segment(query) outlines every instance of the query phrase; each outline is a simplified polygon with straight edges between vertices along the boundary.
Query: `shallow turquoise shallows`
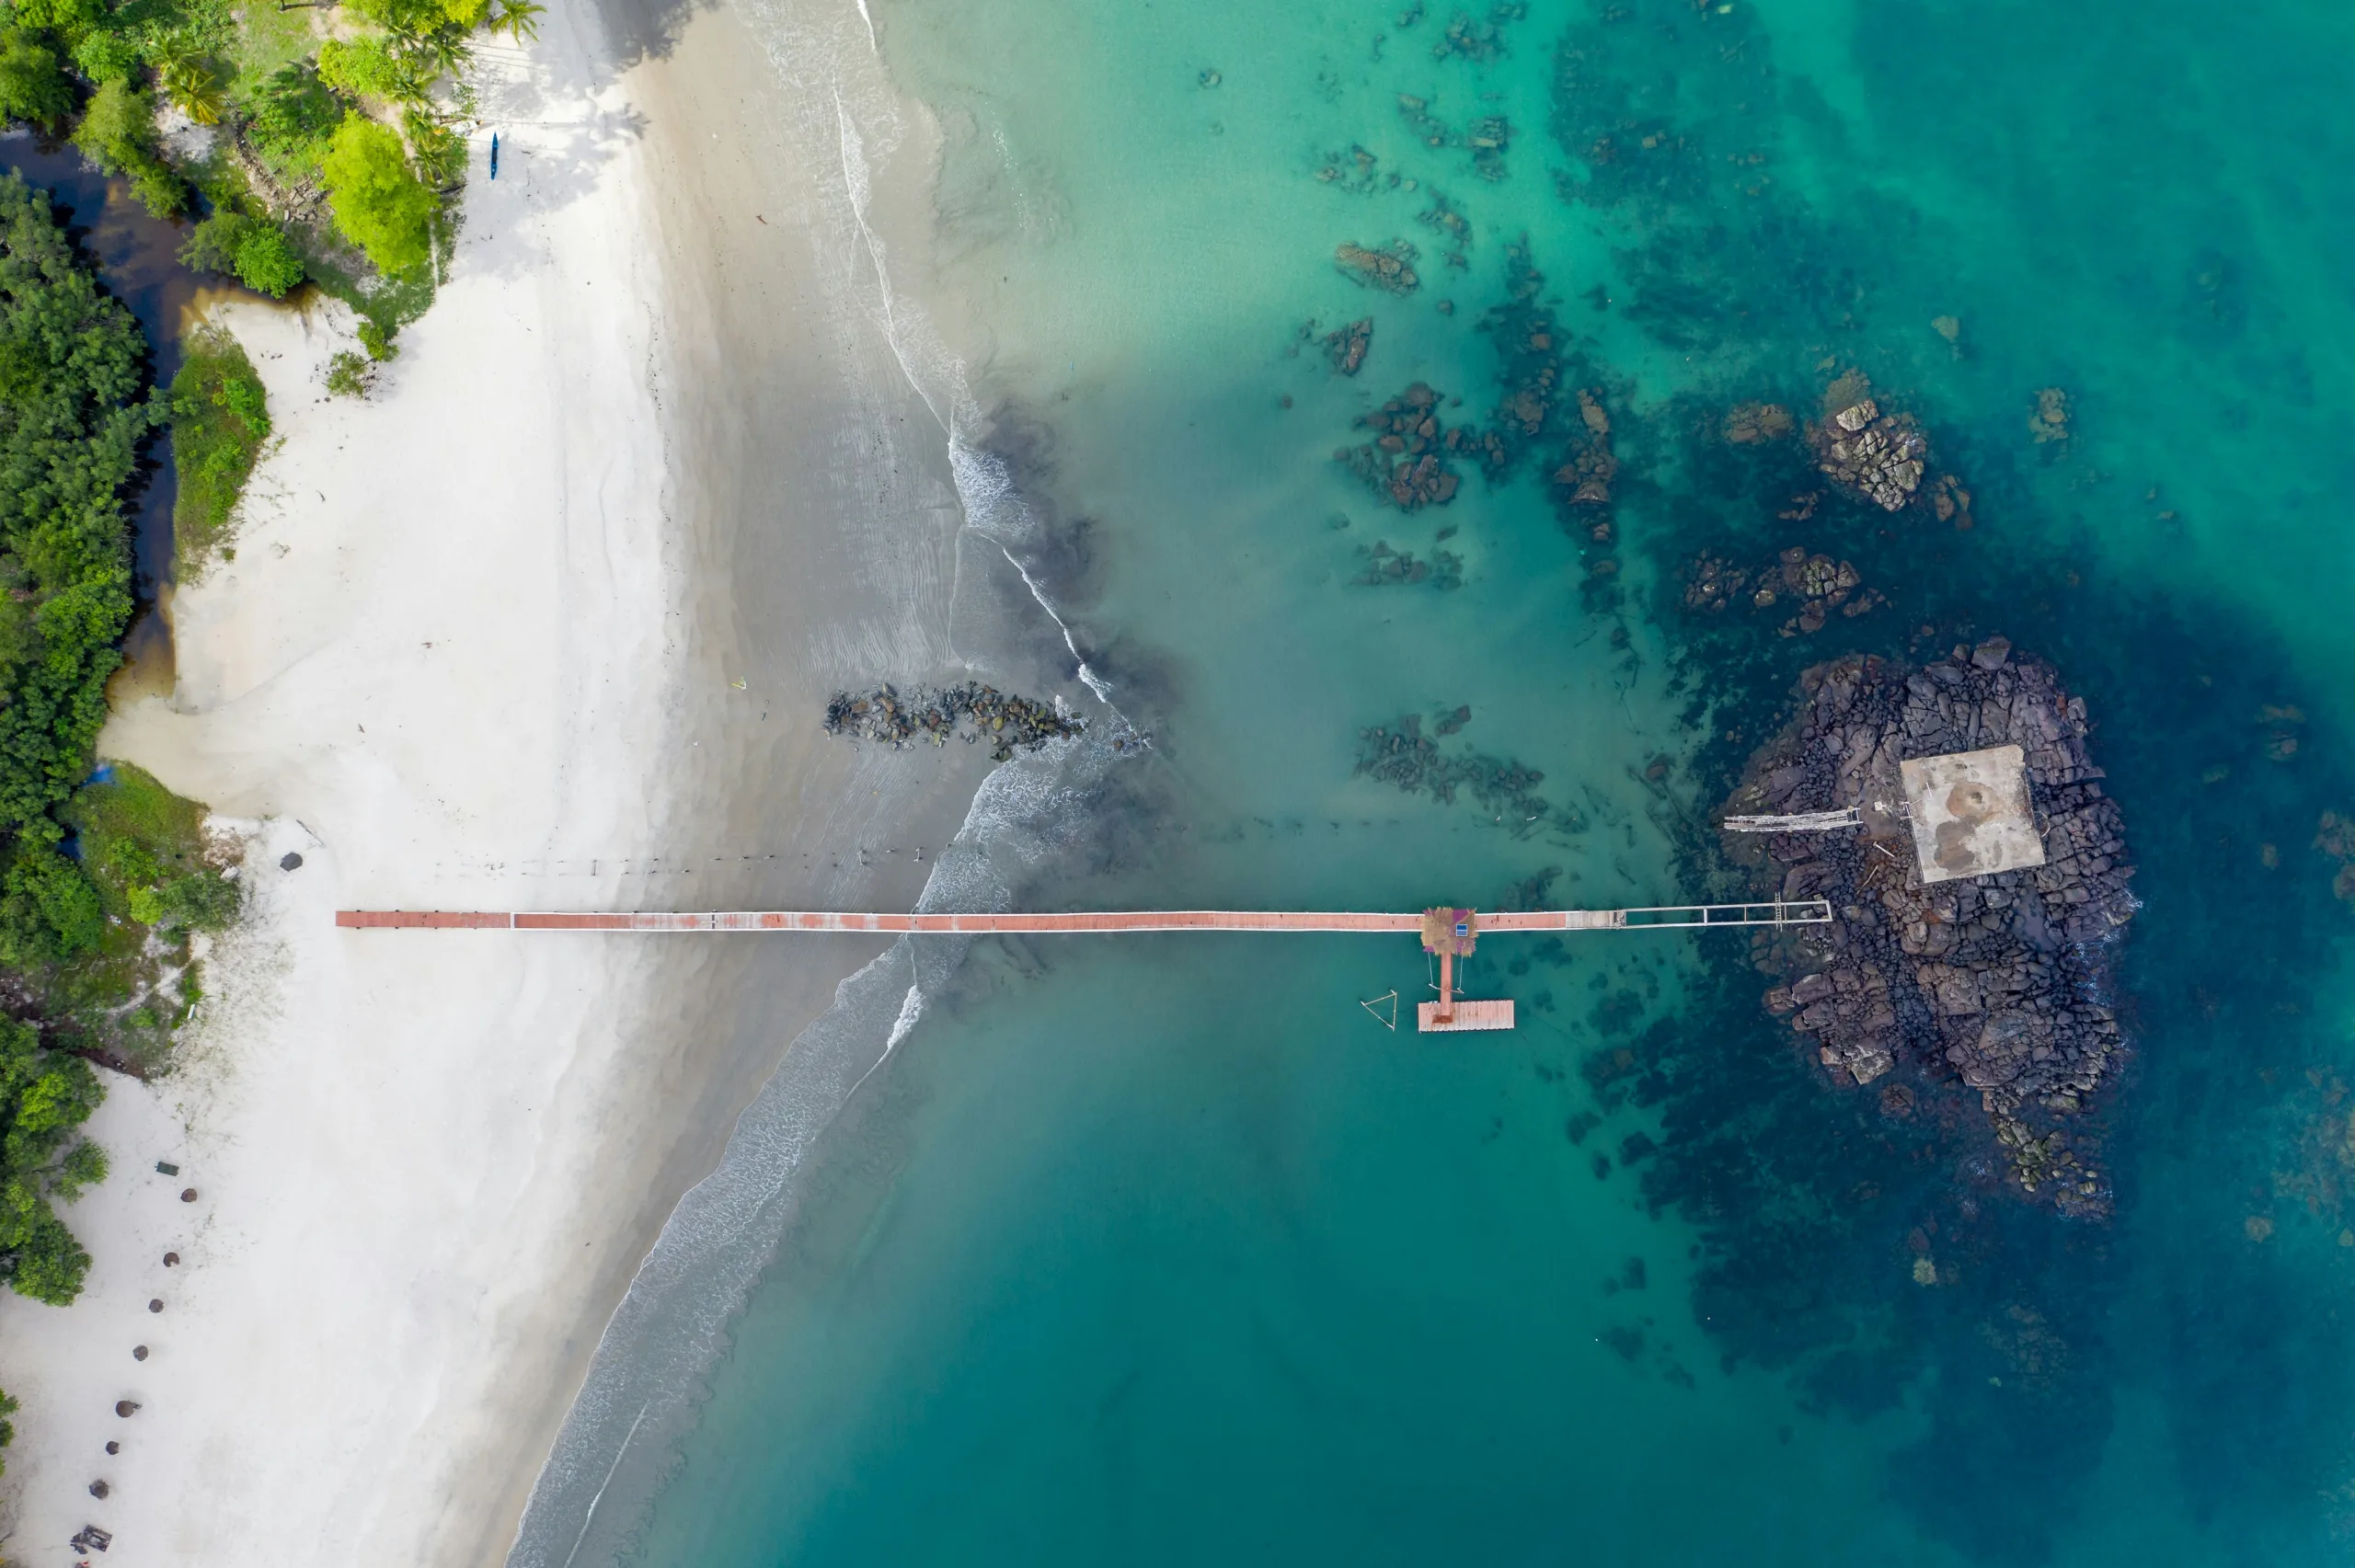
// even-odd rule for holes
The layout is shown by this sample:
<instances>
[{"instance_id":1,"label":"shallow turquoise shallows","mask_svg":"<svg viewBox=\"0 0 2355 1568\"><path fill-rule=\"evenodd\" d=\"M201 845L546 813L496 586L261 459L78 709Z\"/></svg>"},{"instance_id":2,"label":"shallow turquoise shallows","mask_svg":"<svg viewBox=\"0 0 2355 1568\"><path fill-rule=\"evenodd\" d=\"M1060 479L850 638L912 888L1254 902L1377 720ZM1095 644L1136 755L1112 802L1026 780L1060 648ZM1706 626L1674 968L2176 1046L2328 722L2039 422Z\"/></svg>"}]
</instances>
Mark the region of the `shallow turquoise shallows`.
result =
<instances>
[{"instance_id":1,"label":"shallow turquoise shallows","mask_svg":"<svg viewBox=\"0 0 2355 1568\"><path fill-rule=\"evenodd\" d=\"M1773 1017L1740 934L1488 938L1468 987L1519 1003L1515 1033L1437 1038L1385 1030L1361 1001L1428 995L1424 957L1404 938L1186 935L982 944L837 1125L638 1545L648 1564L2303 1564L2343 1562L2355 1528L2354 1004L2322 814L2355 808L2355 438L2353 16L2330 6L1628 0L1603 6L888 0L874 8L891 70L948 127L941 287L991 334L973 377L1033 506L1075 544L1050 590L1149 750L1115 767L1025 898L1034 907L1391 908L1658 904L1730 887L1706 824L1808 664L1855 650L1918 658L2001 631L2085 697L2140 870L2118 1001L2135 1055L2101 1112L2117 1216L2071 1222L2004 1189L1969 1114L1940 1128L1834 1085ZM1973 524L1822 498L1796 443L1728 443L1729 411L1769 400L1808 418L1847 370L1920 418ZM1421 382L1445 424L1488 424L1534 332L1563 366L1552 426L1498 478L1461 458L1453 500L1402 511L1334 455L1373 439L1355 420ZM1774 615L1689 610L1679 574L1700 551L1756 562L1794 545L1852 561L1886 605L1787 636ZM1439 798L1361 773L1367 732L1467 707L1440 747L1544 777ZM1557 506L1577 387L1612 424L1609 509ZM1336 246L1412 246L1413 292L1362 288L1335 266ZM1363 368L1339 375L1323 338L1370 317Z\"/></svg>"}]
</instances>

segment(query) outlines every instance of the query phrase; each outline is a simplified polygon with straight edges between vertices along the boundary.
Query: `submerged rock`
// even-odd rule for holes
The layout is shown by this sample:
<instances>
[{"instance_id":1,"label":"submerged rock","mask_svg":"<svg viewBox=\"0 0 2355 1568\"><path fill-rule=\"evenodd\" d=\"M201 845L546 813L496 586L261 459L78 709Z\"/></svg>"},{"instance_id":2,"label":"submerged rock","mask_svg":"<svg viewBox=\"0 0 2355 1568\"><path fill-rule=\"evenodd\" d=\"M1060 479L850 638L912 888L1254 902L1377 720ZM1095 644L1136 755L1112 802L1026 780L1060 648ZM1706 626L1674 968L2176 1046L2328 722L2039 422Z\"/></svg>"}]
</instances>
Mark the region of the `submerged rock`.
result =
<instances>
[{"instance_id":1,"label":"submerged rock","mask_svg":"<svg viewBox=\"0 0 2355 1568\"><path fill-rule=\"evenodd\" d=\"M1859 1085L1896 1070L1974 1090L2013 1178L2068 1213L2107 1212L2108 1183L2086 1162L2091 1142L2081 1119L2092 1096L2118 1071L2124 1051L2112 1001L2116 937L2135 912L2120 815L2089 756L2085 704L2062 691L2053 670L1994 638L1916 671L1876 658L1850 658L1808 670L1800 683L1806 704L1786 730L1756 754L1727 812L1785 813L1861 806L1862 831L1727 837L1729 853L1752 866L1764 897L1828 899L1835 920L1769 955L1787 980L1768 993L1765 1005L1811 1041L1823 1066ZM1900 761L2007 745L2021 747L2044 865L1924 885L1918 868L1899 775Z\"/></svg>"},{"instance_id":2,"label":"submerged rock","mask_svg":"<svg viewBox=\"0 0 2355 1568\"><path fill-rule=\"evenodd\" d=\"M1431 112L1431 100L1415 95L1400 94L1397 100L1400 117L1424 145L1435 149L1457 149L1470 153L1472 170L1477 177L1489 181L1501 181L1506 176L1505 157L1513 132L1508 120L1502 114L1476 117L1459 132Z\"/></svg>"},{"instance_id":3,"label":"submerged rock","mask_svg":"<svg viewBox=\"0 0 2355 1568\"><path fill-rule=\"evenodd\" d=\"M1336 264L1343 273L1362 285L1402 296L1412 293L1420 284L1413 265L1419 255L1417 248L1406 240L1396 240L1388 247L1374 249L1346 242L1336 247Z\"/></svg>"},{"instance_id":4,"label":"submerged rock","mask_svg":"<svg viewBox=\"0 0 2355 1568\"><path fill-rule=\"evenodd\" d=\"M1444 460L1450 443L1437 409L1442 394L1419 381L1373 412L1360 417L1354 423L1374 432L1375 440L1368 445L1336 451L1335 457L1404 511L1428 505L1444 505L1454 498L1460 481Z\"/></svg>"},{"instance_id":5,"label":"submerged rock","mask_svg":"<svg viewBox=\"0 0 2355 1568\"><path fill-rule=\"evenodd\" d=\"M1547 822L1571 832L1584 830L1576 812L1553 806L1536 793L1545 775L1513 761L1468 752L1449 754L1423 734L1421 715L1407 715L1394 724L1362 729L1356 774L1383 781L1406 793L1429 795L1442 804L1453 804L1462 791L1499 822L1522 834ZM1468 706L1442 715L1437 727L1441 734L1453 734L1471 720Z\"/></svg>"},{"instance_id":6,"label":"submerged rock","mask_svg":"<svg viewBox=\"0 0 2355 1568\"><path fill-rule=\"evenodd\" d=\"M1459 588L1463 585L1463 557L1444 549L1434 549L1429 561L1419 559L1410 552L1395 552L1385 542L1378 542L1371 548L1359 551L1362 567L1353 581L1358 586L1415 585L1427 582L1442 590Z\"/></svg>"},{"instance_id":7,"label":"submerged rock","mask_svg":"<svg viewBox=\"0 0 2355 1568\"><path fill-rule=\"evenodd\" d=\"M1740 445L1762 444L1781 440L1793 433L1797 427L1789 410L1778 404L1752 402L1738 405L1729 412L1722 429L1724 439L1730 443Z\"/></svg>"},{"instance_id":8,"label":"submerged rock","mask_svg":"<svg viewBox=\"0 0 2355 1568\"><path fill-rule=\"evenodd\" d=\"M2060 387L2046 387L2036 392L2037 406L2028 421L2034 443L2041 445L2066 441L2070 437L2070 407L2068 395Z\"/></svg>"},{"instance_id":9,"label":"submerged rock","mask_svg":"<svg viewBox=\"0 0 2355 1568\"><path fill-rule=\"evenodd\" d=\"M1375 325L1372 317L1355 321L1324 337L1322 341L1334 370L1343 376L1354 376L1361 367L1370 347Z\"/></svg>"}]
</instances>

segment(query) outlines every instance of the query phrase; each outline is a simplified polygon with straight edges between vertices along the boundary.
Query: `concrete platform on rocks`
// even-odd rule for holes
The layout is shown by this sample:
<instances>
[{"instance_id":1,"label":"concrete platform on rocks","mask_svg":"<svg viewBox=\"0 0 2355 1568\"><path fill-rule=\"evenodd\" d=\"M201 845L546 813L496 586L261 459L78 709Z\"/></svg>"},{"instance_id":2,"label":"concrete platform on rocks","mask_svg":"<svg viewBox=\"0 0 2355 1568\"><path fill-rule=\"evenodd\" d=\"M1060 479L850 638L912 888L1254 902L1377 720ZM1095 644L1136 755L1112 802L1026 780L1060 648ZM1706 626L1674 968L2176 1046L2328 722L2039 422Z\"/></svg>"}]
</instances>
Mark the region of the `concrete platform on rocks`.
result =
<instances>
[{"instance_id":1,"label":"concrete platform on rocks","mask_svg":"<svg viewBox=\"0 0 2355 1568\"><path fill-rule=\"evenodd\" d=\"M1978 750L1902 761L1900 768L1919 866L1925 885L2044 864L2047 855L2034 821L2022 747L2008 745Z\"/></svg>"}]
</instances>

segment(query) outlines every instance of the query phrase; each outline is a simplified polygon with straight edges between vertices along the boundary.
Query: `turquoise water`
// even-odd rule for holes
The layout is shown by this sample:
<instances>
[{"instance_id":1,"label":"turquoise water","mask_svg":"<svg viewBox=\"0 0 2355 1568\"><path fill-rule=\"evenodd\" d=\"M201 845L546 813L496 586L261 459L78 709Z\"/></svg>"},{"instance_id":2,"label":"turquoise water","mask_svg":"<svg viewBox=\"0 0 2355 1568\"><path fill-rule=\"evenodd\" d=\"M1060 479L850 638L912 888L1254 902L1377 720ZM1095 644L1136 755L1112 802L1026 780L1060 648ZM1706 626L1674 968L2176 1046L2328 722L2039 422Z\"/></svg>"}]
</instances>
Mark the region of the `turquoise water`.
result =
<instances>
[{"instance_id":1,"label":"turquoise water","mask_svg":"<svg viewBox=\"0 0 2355 1568\"><path fill-rule=\"evenodd\" d=\"M2347 737L2354 555L2340 544L2355 388L2341 83L2355 23L2319 8L1663 3L1475 12L1445 59L1446 6L871 3L889 66L947 128L938 304L1029 504L1051 524L1039 575L1123 715L1155 740L1069 803L1020 894L1033 907L1658 903L1728 886L1703 824L1806 664L1854 650L1918 655L2001 630L2085 695L2142 875L2121 977L2134 1065L2099 1113L2120 1203L2109 1222L2063 1222L1990 1180L1973 1123L1895 1122L1827 1082L1769 1017L1740 939L1653 933L1484 944L1469 988L1519 1001L1521 1030L1442 1042L1384 1031L1358 1002L1425 993L1421 955L1373 939L1169 937L978 946L836 1125L635 1548L647 1563L1254 1562L2289 1563L2340 1560L2355 1519L2355 1244L2341 1245L2355 1038L2322 812L2355 806ZM1501 479L1464 460L1453 502L1402 513L1333 461L1361 415L1419 380L1449 423L1488 423L1504 376L1545 361L1609 412L1618 471L1607 539L1544 482L1580 439L1567 395ZM1798 447L1727 444L1726 411L1764 398L1807 414L1850 367L1922 420L1975 526L1793 498L1817 488ZM1886 607L1786 638L1769 616L1688 612L1678 573L1702 549L1754 563L1793 544L1853 560ZM1473 711L1442 748L1542 772L1534 786L1444 801L1356 773L1364 729ZM1332 265L1337 244L1416 246L1412 296L1361 290ZM1337 376L1314 338L1362 315L1376 326L1361 373ZM2038 390L2067 391L2070 439L2032 440ZM1417 582L1362 582L1402 550L1437 570ZM1930 1236L1942 1282L1915 1283L1916 1234ZM1469 242L1427 222L1442 194Z\"/></svg>"}]
</instances>

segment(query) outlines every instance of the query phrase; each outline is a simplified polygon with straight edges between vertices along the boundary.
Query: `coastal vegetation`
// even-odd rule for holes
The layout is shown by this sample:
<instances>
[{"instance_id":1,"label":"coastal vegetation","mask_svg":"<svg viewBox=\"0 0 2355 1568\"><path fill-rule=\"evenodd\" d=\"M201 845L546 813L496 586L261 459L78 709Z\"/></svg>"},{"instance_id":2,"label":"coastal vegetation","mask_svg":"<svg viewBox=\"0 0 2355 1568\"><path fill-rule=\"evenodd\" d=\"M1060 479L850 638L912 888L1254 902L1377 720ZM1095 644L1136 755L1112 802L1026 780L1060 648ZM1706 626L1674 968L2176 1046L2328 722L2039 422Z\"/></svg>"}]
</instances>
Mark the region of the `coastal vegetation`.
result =
<instances>
[{"instance_id":1,"label":"coastal vegetation","mask_svg":"<svg viewBox=\"0 0 2355 1568\"><path fill-rule=\"evenodd\" d=\"M134 605L126 498L139 482L141 448L170 414L148 385L149 348L130 311L108 294L58 223L48 197L12 173L0 177L0 1280L36 1300L63 1306L76 1297L90 1260L55 1208L106 1175L105 1153L77 1131L104 1094L92 1060L142 1074L162 1065L172 1035L194 1006L193 934L235 918L239 890L203 834L203 808L125 764L93 769L93 749ZM200 349L189 400L240 428L193 442L215 486L240 481L268 421L249 364L210 342Z\"/></svg>"},{"instance_id":2,"label":"coastal vegetation","mask_svg":"<svg viewBox=\"0 0 2355 1568\"><path fill-rule=\"evenodd\" d=\"M530 39L543 7L527 0L358 0L342 9L332 39L316 6L233 6L224 0L0 0L0 118L66 136L102 171L125 177L137 199L158 216L195 220L180 259L278 299L306 282L348 302L385 338L427 307L454 231L449 203L463 183L467 152L459 127L472 118L471 39L483 30Z\"/></svg>"},{"instance_id":3,"label":"coastal vegetation","mask_svg":"<svg viewBox=\"0 0 2355 1568\"><path fill-rule=\"evenodd\" d=\"M184 581L201 572L221 545L230 517L271 429L263 385L236 337L215 325L199 326L184 342L184 361L170 385L170 413L178 485L174 507L174 539L178 570Z\"/></svg>"}]
</instances>

